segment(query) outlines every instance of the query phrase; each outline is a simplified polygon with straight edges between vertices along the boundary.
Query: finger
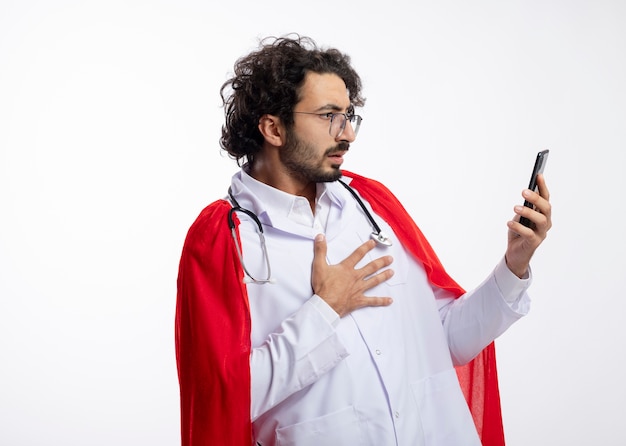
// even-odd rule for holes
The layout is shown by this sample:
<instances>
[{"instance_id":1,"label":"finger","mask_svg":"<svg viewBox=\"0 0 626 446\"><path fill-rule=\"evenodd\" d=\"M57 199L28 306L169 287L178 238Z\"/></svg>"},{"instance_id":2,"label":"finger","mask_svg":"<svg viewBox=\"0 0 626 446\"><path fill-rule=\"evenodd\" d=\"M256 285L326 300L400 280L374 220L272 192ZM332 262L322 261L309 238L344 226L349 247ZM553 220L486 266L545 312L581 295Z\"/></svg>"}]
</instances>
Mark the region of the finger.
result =
<instances>
[{"instance_id":1,"label":"finger","mask_svg":"<svg viewBox=\"0 0 626 446\"><path fill-rule=\"evenodd\" d=\"M509 228L519 236L523 235L531 236L534 231L535 221L535 215L538 214L533 208L525 205L515 205L513 209L515 216L508 224ZM529 226L521 223L522 218L526 219L530 222ZM525 191L523 195L528 201L529 197L525 193L531 191Z\"/></svg>"},{"instance_id":2,"label":"finger","mask_svg":"<svg viewBox=\"0 0 626 446\"><path fill-rule=\"evenodd\" d=\"M513 210L517 215L514 219L508 223L509 229L520 236L531 237L537 233L541 238L545 238L545 233L549 228L549 217L536 210L533 209L526 206L516 205ZM519 222L520 217L525 217L532 223L530 227L523 225Z\"/></svg>"},{"instance_id":3,"label":"finger","mask_svg":"<svg viewBox=\"0 0 626 446\"><path fill-rule=\"evenodd\" d=\"M548 226L551 221L551 205L548 201L542 200L535 205L535 211L542 215L544 217L543 219L548 224ZM541 222L537 221L536 223L538 224Z\"/></svg>"},{"instance_id":4,"label":"finger","mask_svg":"<svg viewBox=\"0 0 626 446\"><path fill-rule=\"evenodd\" d=\"M535 204L536 210L543 214L547 216L549 221L551 217L551 205L549 201L550 197L550 194L545 182L545 179L543 175L539 175L537 179L538 190L539 196Z\"/></svg>"},{"instance_id":5,"label":"finger","mask_svg":"<svg viewBox=\"0 0 626 446\"><path fill-rule=\"evenodd\" d=\"M314 240L314 252L313 267L322 267L327 265L326 259L327 251L327 245L325 237L323 234L317 234Z\"/></svg>"},{"instance_id":6,"label":"finger","mask_svg":"<svg viewBox=\"0 0 626 446\"><path fill-rule=\"evenodd\" d=\"M357 308L372 307L376 307L387 306L393 303L393 299L389 297L369 297L365 296L357 300L356 305Z\"/></svg>"},{"instance_id":7,"label":"finger","mask_svg":"<svg viewBox=\"0 0 626 446\"><path fill-rule=\"evenodd\" d=\"M544 175L540 173L537 177L537 181L538 191L541 197L545 199L548 202L550 198L550 194L546 184Z\"/></svg>"},{"instance_id":8,"label":"finger","mask_svg":"<svg viewBox=\"0 0 626 446\"><path fill-rule=\"evenodd\" d=\"M516 206L514 209L516 216L511 220L506 223L510 231L518 237L523 236L527 237L532 235L534 231L531 227L528 227L520 223L520 217L524 216L530 220L533 225L535 224L525 209L530 209L525 206Z\"/></svg>"},{"instance_id":9,"label":"finger","mask_svg":"<svg viewBox=\"0 0 626 446\"><path fill-rule=\"evenodd\" d=\"M364 257L364 256L376 246L376 242L370 239L361 245L346 258L340 263L349 266L353 269Z\"/></svg>"},{"instance_id":10,"label":"finger","mask_svg":"<svg viewBox=\"0 0 626 446\"><path fill-rule=\"evenodd\" d=\"M387 255L373 260L363 267L360 270L364 278L374 274L380 270L390 265L393 261L392 256Z\"/></svg>"},{"instance_id":11,"label":"finger","mask_svg":"<svg viewBox=\"0 0 626 446\"><path fill-rule=\"evenodd\" d=\"M364 279L364 290L370 289L390 279L394 275L394 271L391 269L387 269L382 271L377 274L370 275Z\"/></svg>"}]
</instances>

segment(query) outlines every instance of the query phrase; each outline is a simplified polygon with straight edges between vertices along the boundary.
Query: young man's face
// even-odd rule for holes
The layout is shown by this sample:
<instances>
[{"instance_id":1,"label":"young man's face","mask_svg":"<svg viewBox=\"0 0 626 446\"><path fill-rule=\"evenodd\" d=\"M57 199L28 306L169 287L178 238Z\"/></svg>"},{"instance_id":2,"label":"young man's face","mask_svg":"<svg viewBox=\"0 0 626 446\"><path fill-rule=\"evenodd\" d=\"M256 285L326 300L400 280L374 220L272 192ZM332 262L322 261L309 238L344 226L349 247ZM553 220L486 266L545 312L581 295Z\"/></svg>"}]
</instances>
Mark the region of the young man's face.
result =
<instances>
[{"instance_id":1,"label":"young man's face","mask_svg":"<svg viewBox=\"0 0 626 446\"><path fill-rule=\"evenodd\" d=\"M294 108L294 125L287 135L287 139L280 151L280 159L284 166L289 170L292 175L309 182L315 182L336 181L341 175L340 168L343 162L343 157L356 137L351 123L347 122L343 131L339 136L330 135L331 120L327 113L346 113L352 109L345 84L341 78L334 74L327 74L307 73L301 91L301 100ZM336 124L341 121L342 116L335 117ZM333 130L339 129L335 125Z\"/></svg>"}]
</instances>

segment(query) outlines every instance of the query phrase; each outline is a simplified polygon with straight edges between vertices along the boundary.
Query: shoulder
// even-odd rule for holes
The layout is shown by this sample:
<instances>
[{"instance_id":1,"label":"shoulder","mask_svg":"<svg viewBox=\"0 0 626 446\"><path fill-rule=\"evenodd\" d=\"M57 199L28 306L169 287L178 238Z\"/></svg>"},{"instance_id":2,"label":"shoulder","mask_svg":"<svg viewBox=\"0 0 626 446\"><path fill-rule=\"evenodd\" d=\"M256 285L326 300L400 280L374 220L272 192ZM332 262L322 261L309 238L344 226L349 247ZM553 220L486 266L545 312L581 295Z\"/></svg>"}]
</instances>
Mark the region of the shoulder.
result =
<instances>
[{"instance_id":1,"label":"shoulder","mask_svg":"<svg viewBox=\"0 0 626 446\"><path fill-rule=\"evenodd\" d=\"M230 235L230 228L228 222L228 214L231 208L230 203L223 199L215 201L204 208L189 228L185 241L185 247L196 246L201 246L211 242L217 238Z\"/></svg>"},{"instance_id":2,"label":"shoulder","mask_svg":"<svg viewBox=\"0 0 626 446\"><path fill-rule=\"evenodd\" d=\"M381 189L389 190L384 184L377 180L364 176L355 173L350 171L343 170L342 175L350 180L350 184L358 185L363 184L372 187L383 188Z\"/></svg>"},{"instance_id":3,"label":"shoulder","mask_svg":"<svg viewBox=\"0 0 626 446\"><path fill-rule=\"evenodd\" d=\"M389 188L379 181L348 171L343 170L342 173L345 178L349 179L349 184L358 191L361 195L365 195L377 197L382 194L384 197L393 199L394 202L398 202L396 196L391 192Z\"/></svg>"}]
</instances>

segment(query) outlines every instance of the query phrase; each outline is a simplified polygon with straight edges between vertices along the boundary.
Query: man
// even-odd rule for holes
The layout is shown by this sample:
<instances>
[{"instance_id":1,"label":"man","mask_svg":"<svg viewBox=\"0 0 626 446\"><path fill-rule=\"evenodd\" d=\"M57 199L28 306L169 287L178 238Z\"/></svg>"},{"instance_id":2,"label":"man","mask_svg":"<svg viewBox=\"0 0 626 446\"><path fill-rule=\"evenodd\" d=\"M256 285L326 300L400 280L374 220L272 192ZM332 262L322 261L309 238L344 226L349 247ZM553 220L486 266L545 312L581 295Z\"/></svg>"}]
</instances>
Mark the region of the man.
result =
<instances>
[{"instance_id":1,"label":"man","mask_svg":"<svg viewBox=\"0 0 626 446\"><path fill-rule=\"evenodd\" d=\"M226 119L220 144L242 167L232 178L228 196L206 207L189 230L180 261L176 323L176 342L181 398L182 444L186 445L457 445L504 444L492 341L528 311L529 261L551 226L549 196L543 176L538 179L539 193L525 189L523 195L534 207L515 206L516 219L509 222L507 253L481 285L467 294L448 276L426 240L396 198L382 184L340 169L362 121L354 109L363 106L360 78L351 66L349 57L334 49L319 49L311 39L294 36L263 41L259 49L236 62L234 76L221 87ZM532 222L530 229L517 222L522 215Z\"/></svg>"}]
</instances>

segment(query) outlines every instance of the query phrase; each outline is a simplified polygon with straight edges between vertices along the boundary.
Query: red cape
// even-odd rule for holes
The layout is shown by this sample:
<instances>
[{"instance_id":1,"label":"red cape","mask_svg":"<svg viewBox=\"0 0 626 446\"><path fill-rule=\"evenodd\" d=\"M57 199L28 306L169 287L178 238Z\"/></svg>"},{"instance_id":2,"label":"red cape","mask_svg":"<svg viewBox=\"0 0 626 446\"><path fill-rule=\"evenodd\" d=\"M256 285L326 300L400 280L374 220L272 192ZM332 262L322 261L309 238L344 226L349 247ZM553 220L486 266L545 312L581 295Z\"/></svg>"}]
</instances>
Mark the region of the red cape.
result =
<instances>
[{"instance_id":1,"label":"red cape","mask_svg":"<svg viewBox=\"0 0 626 446\"><path fill-rule=\"evenodd\" d=\"M202 446L210 444L236 446L251 446L253 441L250 413L250 341L251 325L247 291L242 279L243 273L227 222L227 216L231 206L226 200L218 200L204 209L190 228L182 252L179 269L175 326L176 352L180 389L182 446ZM401 242L424 267L431 283L454 293L458 297L465 291L447 274L427 240L396 197L382 183L345 171L343 175L352 179L350 184L371 205L374 211L390 225ZM496 368L495 347L492 342L474 360L456 370L480 437L484 446L504 446L504 439Z\"/></svg>"}]
</instances>

